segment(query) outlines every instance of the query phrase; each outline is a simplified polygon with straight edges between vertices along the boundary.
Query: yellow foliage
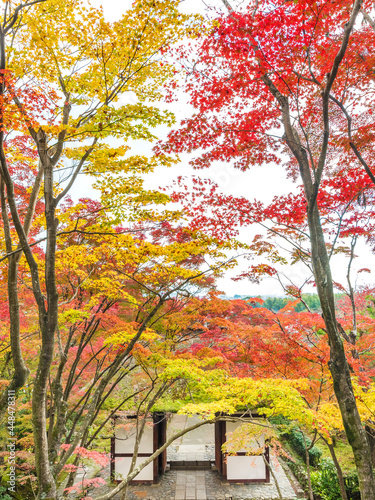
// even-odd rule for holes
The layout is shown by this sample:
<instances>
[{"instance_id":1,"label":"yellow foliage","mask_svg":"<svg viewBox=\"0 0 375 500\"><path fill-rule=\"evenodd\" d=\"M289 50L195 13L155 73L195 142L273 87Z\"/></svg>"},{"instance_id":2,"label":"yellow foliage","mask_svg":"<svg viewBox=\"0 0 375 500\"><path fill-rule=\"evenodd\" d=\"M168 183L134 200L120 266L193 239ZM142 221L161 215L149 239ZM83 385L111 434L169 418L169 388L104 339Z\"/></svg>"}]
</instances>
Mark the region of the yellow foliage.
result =
<instances>
[{"instance_id":1,"label":"yellow foliage","mask_svg":"<svg viewBox=\"0 0 375 500\"><path fill-rule=\"evenodd\" d=\"M104 342L104 345L111 345L115 346L124 345L131 341L138 331L139 325L133 322L127 323L121 331L107 337ZM160 338L156 332L150 328L146 328L142 335L142 341L154 341Z\"/></svg>"}]
</instances>

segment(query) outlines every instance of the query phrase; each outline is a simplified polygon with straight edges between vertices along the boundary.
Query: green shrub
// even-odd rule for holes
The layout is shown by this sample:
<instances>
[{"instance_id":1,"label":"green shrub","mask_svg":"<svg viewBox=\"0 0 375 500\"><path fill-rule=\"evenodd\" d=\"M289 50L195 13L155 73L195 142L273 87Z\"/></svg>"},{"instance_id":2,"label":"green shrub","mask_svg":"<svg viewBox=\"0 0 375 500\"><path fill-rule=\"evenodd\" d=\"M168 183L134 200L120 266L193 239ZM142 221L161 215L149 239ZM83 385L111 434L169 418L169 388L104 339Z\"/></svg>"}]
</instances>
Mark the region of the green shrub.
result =
<instances>
[{"instance_id":1,"label":"green shrub","mask_svg":"<svg viewBox=\"0 0 375 500\"><path fill-rule=\"evenodd\" d=\"M336 468L332 460L321 458L322 454L321 450L314 446L309 451L309 457L310 465L319 469L311 470L311 484L314 495L317 500L342 500L340 490ZM270 417L269 420L273 425L277 426L281 437L285 439L299 456L306 462L305 443L308 448L311 444L311 440L305 436L305 440L301 431L292 426L292 423L283 416L279 415L274 417ZM360 500L360 496L357 472L355 471L344 474L344 479L348 500ZM304 491L308 494L308 484L306 467L289 459L284 459L289 467L296 477Z\"/></svg>"},{"instance_id":2,"label":"green shrub","mask_svg":"<svg viewBox=\"0 0 375 500\"><path fill-rule=\"evenodd\" d=\"M323 500L341 500L340 488L336 471L334 464L330 460L326 459L322 459L320 465L320 469L316 471L311 471L311 482L312 488L314 492L320 495Z\"/></svg>"},{"instance_id":3,"label":"green shrub","mask_svg":"<svg viewBox=\"0 0 375 500\"><path fill-rule=\"evenodd\" d=\"M308 449L312 442L308 437L303 435L302 432L294 428L292 428L283 434L286 438L287 436L288 441L296 453L306 462L306 446ZM317 467L321 458L322 452L317 447L313 446L308 452L310 465L313 467Z\"/></svg>"},{"instance_id":4,"label":"green shrub","mask_svg":"<svg viewBox=\"0 0 375 500\"><path fill-rule=\"evenodd\" d=\"M285 417L282 415L276 415L274 416L270 416L268 419L270 422L271 423L276 426L283 426L290 425L290 421Z\"/></svg>"},{"instance_id":5,"label":"green shrub","mask_svg":"<svg viewBox=\"0 0 375 500\"><path fill-rule=\"evenodd\" d=\"M360 500L361 496L360 497L358 476L356 471L352 471L346 474L345 474L344 478L348 500Z\"/></svg>"},{"instance_id":6,"label":"green shrub","mask_svg":"<svg viewBox=\"0 0 375 500\"><path fill-rule=\"evenodd\" d=\"M8 489L6 487L0 486L0 500L12 500L12 497L7 493Z\"/></svg>"},{"instance_id":7,"label":"green shrub","mask_svg":"<svg viewBox=\"0 0 375 500\"><path fill-rule=\"evenodd\" d=\"M341 500L340 490L337 473L334 463L329 459L321 459L319 470L313 471L311 473L311 483L314 494L318 494L323 500ZM360 498L357 473L354 471L344 475L344 479L348 500L359 500Z\"/></svg>"}]
</instances>

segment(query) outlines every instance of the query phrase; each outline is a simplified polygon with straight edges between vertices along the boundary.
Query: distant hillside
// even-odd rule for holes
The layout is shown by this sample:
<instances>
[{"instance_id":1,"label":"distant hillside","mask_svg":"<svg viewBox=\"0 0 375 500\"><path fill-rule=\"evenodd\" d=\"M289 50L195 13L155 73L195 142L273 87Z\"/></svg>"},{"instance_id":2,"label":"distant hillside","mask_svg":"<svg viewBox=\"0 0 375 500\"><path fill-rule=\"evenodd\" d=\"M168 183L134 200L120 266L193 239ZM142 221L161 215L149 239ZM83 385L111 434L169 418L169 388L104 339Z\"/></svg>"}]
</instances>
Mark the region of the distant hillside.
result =
<instances>
[{"instance_id":1,"label":"distant hillside","mask_svg":"<svg viewBox=\"0 0 375 500\"><path fill-rule=\"evenodd\" d=\"M255 303L253 307L264 307L275 312L277 312L284 307L290 302L294 300L293 298L285 296L281 296L269 295L258 296L240 295L237 294L233 296L228 296L222 295L220 298L228 300L246 300L252 298L261 298L265 303L261 306ZM311 311L318 312L321 310L319 298L317 294L303 294L302 297L303 300ZM295 306L295 312L300 312L306 309L305 305L301 302Z\"/></svg>"},{"instance_id":2,"label":"distant hillside","mask_svg":"<svg viewBox=\"0 0 375 500\"><path fill-rule=\"evenodd\" d=\"M321 309L320 302L319 298L317 294L302 294L302 300L294 308L296 312L300 312L308 309L314 312L319 312ZM264 307L275 312L277 312L284 307L290 302L294 301L295 299L288 297L269 297L265 299L263 306ZM253 307L260 307L257 303ZM306 304L307 308L305 307L304 303Z\"/></svg>"}]
</instances>

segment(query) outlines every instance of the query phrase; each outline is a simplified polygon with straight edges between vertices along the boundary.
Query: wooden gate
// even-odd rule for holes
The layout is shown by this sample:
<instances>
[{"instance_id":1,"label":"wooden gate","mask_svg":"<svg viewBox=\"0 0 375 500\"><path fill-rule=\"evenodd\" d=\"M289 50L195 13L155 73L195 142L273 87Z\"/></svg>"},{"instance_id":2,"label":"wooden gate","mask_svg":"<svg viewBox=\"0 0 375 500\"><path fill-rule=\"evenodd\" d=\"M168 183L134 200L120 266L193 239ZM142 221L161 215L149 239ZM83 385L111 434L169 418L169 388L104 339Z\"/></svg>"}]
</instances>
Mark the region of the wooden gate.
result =
<instances>
[{"instance_id":1,"label":"wooden gate","mask_svg":"<svg viewBox=\"0 0 375 500\"><path fill-rule=\"evenodd\" d=\"M262 456L258 454L250 455L243 450L236 450L235 455L229 455L222 452L222 446L227 439L227 434L233 432L237 427L245 423L243 418L239 421L235 422L221 421L215 422L215 465L220 474L230 483L268 483L270 480L270 474L269 469L265 463ZM258 439L259 443L263 448L263 453L268 463L269 461L269 448L264 441L264 436ZM243 415L230 415L233 416L242 416ZM258 448L258 444L254 447Z\"/></svg>"},{"instance_id":2,"label":"wooden gate","mask_svg":"<svg viewBox=\"0 0 375 500\"><path fill-rule=\"evenodd\" d=\"M115 436L111 438L111 476L112 480L121 481L120 475L125 478L129 471L133 455L136 438L136 415L117 415L115 418L116 429L115 430ZM136 462L136 467L149 457L166 442L166 414L159 412L146 419L146 425L140 442L138 455ZM130 483L153 483L157 482L159 476L165 471L167 458L165 449L158 457L140 471L140 473Z\"/></svg>"}]
</instances>

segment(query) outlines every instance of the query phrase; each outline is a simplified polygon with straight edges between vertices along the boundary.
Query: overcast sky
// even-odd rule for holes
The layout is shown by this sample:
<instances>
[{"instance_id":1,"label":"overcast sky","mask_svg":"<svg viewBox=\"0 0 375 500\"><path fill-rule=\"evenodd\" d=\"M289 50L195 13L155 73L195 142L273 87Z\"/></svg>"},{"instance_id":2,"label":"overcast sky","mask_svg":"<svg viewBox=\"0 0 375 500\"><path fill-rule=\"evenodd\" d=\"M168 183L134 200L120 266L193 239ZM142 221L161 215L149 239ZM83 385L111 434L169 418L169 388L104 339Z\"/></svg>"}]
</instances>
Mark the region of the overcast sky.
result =
<instances>
[{"instance_id":1,"label":"overcast sky","mask_svg":"<svg viewBox=\"0 0 375 500\"><path fill-rule=\"evenodd\" d=\"M250 171L243 173L226 164L216 164L214 169L193 171L188 164L189 158L186 154L182 159L181 164L170 169L160 170L148 178L147 186L155 188L171 184L172 179L180 175L198 174L204 177L209 177L217 183L223 192L237 196L245 196L251 200L256 198L266 203L271 201L274 196L288 193L297 187L286 179L284 171L280 166L270 165L252 168ZM283 295L282 289L279 284L272 278L267 279L257 286L245 280L236 283L230 278L247 267L250 262L243 262L238 269L219 281L219 289L227 295ZM113 21L121 17L131 5L131 0L91 0L91 4L96 7L102 6L105 16L109 21ZM182 5L182 11L189 13L197 12L204 14L208 5L221 8L222 4L221 0L185 0ZM178 122L192 113L192 108L188 105L186 95L182 94L178 102L169 107L175 114ZM375 259L372 253L362 245L360 249L360 258L353 265L355 279L355 270L365 267L374 267ZM333 264L333 273L335 281L345 282L346 262L345 258L339 258ZM308 275L302 265L284 269L287 274L292 277L297 285L303 282ZM151 151L152 144L134 144L133 154L145 154L146 150ZM248 241L260 230L246 229L241 232L241 237ZM364 273L358 277L358 284L372 281L371 275ZM154 133L163 140L168 131L164 126ZM305 290L312 292L312 288Z\"/></svg>"}]
</instances>

